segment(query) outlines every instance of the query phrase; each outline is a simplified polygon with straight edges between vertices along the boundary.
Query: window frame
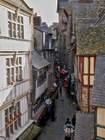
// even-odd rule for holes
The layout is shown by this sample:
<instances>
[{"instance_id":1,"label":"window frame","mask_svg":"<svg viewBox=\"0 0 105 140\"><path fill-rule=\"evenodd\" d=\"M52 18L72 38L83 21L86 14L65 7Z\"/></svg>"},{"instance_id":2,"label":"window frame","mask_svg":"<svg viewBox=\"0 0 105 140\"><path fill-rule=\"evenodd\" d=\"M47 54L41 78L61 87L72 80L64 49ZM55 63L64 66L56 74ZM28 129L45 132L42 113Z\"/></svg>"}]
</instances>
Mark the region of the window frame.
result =
<instances>
[{"instance_id":1,"label":"window frame","mask_svg":"<svg viewBox=\"0 0 105 140\"><path fill-rule=\"evenodd\" d=\"M13 57L9 57L11 58L6 58L6 63L7 77L7 86L12 85L14 81L15 82L19 82L23 80L22 64L22 57L17 57L15 62L13 59Z\"/></svg>"},{"instance_id":2,"label":"window frame","mask_svg":"<svg viewBox=\"0 0 105 140\"><path fill-rule=\"evenodd\" d=\"M94 56L84 56L84 58L89 58L88 59L88 73L85 73L84 70L84 61L85 59L83 61L83 70L82 77L87 76L88 78L88 82L89 83L85 84L84 83L85 82L83 77L83 84L85 86L93 86L93 83L91 83L90 79L91 81L91 77L93 77L93 81L94 81L94 79L95 67L96 57ZM90 67L91 65L90 64L91 62L90 61L92 57L94 59L94 63L93 68L94 66L94 72L92 73L90 72L91 68Z\"/></svg>"},{"instance_id":3,"label":"window frame","mask_svg":"<svg viewBox=\"0 0 105 140\"><path fill-rule=\"evenodd\" d=\"M22 114L20 110L20 101L19 101L14 105L16 106L11 105L13 106L9 106L6 110L5 108L5 125L6 137L8 137L8 139L11 135L12 134L16 133L14 132L18 130L19 127L20 129L21 125L21 120Z\"/></svg>"},{"instance_id":4,"label":"window frame","mask_svg":"<svg viewBox=\"0 0 105 140\"><path fill-rule=\"evenodd\" d=\"M105 123L104 126L102 122L101 121L102 124L98 124L98 109L104 109L105 112L105 108L99 107L97 107L96 112L96 139L101 138L101 139L105 139L105 137L102 137L98 136L98 129L104 130L105 132ZM104 118L102 113L101 115L105 120L105 113L104 111ZM103 113L103 110L100 112ZM100 114L100 113L99 112L99 114Z\"/></svg>"},{"instance_id":5,"label":"window frame","mask_svg":"<svg viewBox=\"0 0 105 140\"><path fill-rule=\"evenodd\" d=\"M8 11L8 33L9 37L13 38L24 39L24 20L23 16L19 15L20 16L16 17L16 14L10 11Z\"/></svg>"}]
</instances>

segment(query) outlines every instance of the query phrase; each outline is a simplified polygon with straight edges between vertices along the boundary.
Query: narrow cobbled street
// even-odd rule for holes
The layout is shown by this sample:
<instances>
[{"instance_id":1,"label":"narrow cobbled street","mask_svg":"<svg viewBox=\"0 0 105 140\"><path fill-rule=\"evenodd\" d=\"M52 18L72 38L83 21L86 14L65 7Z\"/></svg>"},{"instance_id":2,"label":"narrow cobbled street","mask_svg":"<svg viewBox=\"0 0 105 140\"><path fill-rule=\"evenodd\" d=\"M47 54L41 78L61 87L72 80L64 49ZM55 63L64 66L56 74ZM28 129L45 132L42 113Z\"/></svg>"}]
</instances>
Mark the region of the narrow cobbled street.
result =
<instances>
[{"instance_id":1,"label":"narrow cobbled street","mask_svg":"<svg viewBox=\"0 0 105 140\"><path fill-rule=\"evenodd\" d=\"M65 91L65 89L63 89L62 97L59 97L56 101L56 119L53 123L50 119L48 122L42 132L38 139L39 140L64 140L64 132L63 127L65 122L68 117L71 119L73 115L75 112L76 108L76 104L74 103L73 102Z\"/></svg>"}]
</instances>

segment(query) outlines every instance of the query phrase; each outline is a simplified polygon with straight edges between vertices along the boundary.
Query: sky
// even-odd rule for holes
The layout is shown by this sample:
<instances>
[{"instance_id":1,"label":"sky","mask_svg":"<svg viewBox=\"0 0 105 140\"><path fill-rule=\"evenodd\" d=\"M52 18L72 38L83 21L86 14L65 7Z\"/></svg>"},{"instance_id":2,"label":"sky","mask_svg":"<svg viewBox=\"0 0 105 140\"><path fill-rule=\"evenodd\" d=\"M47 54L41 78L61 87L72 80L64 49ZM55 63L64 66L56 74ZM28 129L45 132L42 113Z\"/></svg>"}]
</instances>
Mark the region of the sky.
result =
<instances>
[{"instance_id":1,"label":"sky","mask_svg":"<svg viewBox=\"0 0 105 140\"><path fill-rule=\"evenodd\" d=\"M57 12L56 8L57 10L57 0L26 0L30 7L31 6L34 10L34 11L38 13L38 16L39 14L42 18L42 21L45 22L47 22L48 25L50 25L54 22L58 22L58 16L56 10Z\"/></svg>"}]
</instances>

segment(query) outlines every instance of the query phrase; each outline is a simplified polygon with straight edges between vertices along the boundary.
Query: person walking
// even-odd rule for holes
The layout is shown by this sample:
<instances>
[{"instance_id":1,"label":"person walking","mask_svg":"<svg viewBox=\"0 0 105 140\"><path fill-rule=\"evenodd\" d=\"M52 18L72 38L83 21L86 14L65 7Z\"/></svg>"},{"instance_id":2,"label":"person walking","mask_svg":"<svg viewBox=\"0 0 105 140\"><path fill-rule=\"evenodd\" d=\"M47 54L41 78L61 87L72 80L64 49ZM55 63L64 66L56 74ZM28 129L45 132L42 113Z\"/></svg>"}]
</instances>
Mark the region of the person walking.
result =
<instances>
[{"instance_id":1,"label":"person walking","mask_svg":"<svg viewBox=\"0 0 105 140\"><path fill-rule=\"evenodd\" d=\"M55 121L55 99L52 100L52 101L51 114L51 120L54 121Z\"/></svg>"},{"instance_id":2,"label":"person walking","mask_svg":"<svg viewBox=\"0 0 105 140\"><path fill-rule=\"evenodd\" d=\"M59 94L61 98L62 96L62 82L60 78L59 83Z\"/></svg>"},{"instance_id":3,"label":"person walking","mask_svg":"<svg viewBox=\"0 0 105 140\"><path fill-rule=\"evenodd\" d=\"M76 119L76 115L74 113L72 120L72 124L74 127L75 129Z\"/></svg>"},{"instance_id":4,"label":"person walking","mask_svg":"<svg viewBox=\"0 0 105 140\"><path fill-rule=\"evenodd\" d=\"M70 120L69 119L68 117L67 119L64 126L65 140L71 140L73 132L75 131L73 130L74 128Z\"/></svg>"}]
</instances>

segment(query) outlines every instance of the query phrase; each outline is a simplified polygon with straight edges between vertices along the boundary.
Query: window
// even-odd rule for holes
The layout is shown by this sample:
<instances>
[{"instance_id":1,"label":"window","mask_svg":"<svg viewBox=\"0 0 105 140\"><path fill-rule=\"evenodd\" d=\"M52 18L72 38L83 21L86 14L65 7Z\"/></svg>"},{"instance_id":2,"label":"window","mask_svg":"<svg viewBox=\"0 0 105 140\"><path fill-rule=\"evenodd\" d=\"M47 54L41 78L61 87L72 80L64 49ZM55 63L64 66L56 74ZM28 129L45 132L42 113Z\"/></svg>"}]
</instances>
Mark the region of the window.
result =
<instances>
[{"instance_id":1,"label":"window","mask_svg":"<svg viewBox=\"0 0 105 140\"><path fill-rule=\"evenodd\" d=\"M7 84L10 85L11 83L10 73L10 69L8 67L7 70Z\"/></svg>"},{"instance_id":2,"label":"window","mask_svg":"<svg viewBox=\"0 0 105 140\"><path fill-rule=\"evenodd\" d=\"M19 75L18 71L18 67L16 67L16 81L18 81L18 75Z\"/></svg>"},{"instance_id":3,"label":"window","mask_svg":"<svg viewBox=\"0 0 105 140\"><path fill-rule=\"evenodd\" d=\"M14 76L15 78L14 73L14 68L11 68L11 78L13 82L14 80Z\"/></svg>"},{"instance_id":4,"label":"window","mask_svg":"<svg viewBox=\"0 0 105 140\"><path fill-rule=\"evenodd\" d=\"M105 126L105 109L103 108L98 108L97 111L97 123L98 125L102 125Z\"/></svg>"},{"instance_id":5,"label":"window","mask_svg":"<svg viewBox=\"0 0 105 140\"><path fill-rule=\"evenodd\" d=\"M10 137L10 135L14 133L14 130L17 130L20 126L21 128L21 117L20 106L20 102L17 102L15 106L11 106L7 109L5 111L5 123L6 137Z\"/></svg>"},{"instance_id":6,"label":"window","mask_svg":"<svg viewBox=\"0 0 105 140\"><path fill-rule=\"evenodd\" d=\"M16 38L16 24L15 23L11 24L13 25L13 37Z\"/></svg>"},{"instance_id":7,"label":"window","mask_svg":"<svg viewBox=\"0 0 105 140\"><path fill-rule=\"evenodd\" d=\"M20 113L20 102L18 102L17 105L17 110L18 114L17 115L21 114ZM19 116L18 121L18 126L22 127L21 126L21 118Z\"/></svg>"},{"instance_id":8,"label":"window","mask_svg":"<svg viewBox=\"0 0 105 140\"><path fill-rule=\"evenodd\" d=\"M10 135L10 130L8 126L9 120L9 112L7 108L5 111L5 121L6 133L6 137L9 137Z\"/></svg>"},{"instance_id":9,"label":"window","mask_svg":"<svg viewBox=\"0 0 105 140\"><path fill-rule=\"evenodd\" d=\"M102 138L105 139L105 108L97 108L97 136Z\"/></svg>"},{"instance_id":10,"label":"window","mask_svg":"<svg viewBox=\"0 0 105 140\"><path fill-rule=\"evenodd\" d=\"M46 79L46 71L41 71L40 70L39 75L37 82L37 87L41 86L45 81Z\"/></svg>"},{"instance_id":11,"label":"window","mask_svg":"<svg viewBox=\"0 0 105 140\"><path fill-rule=\"evenodd\" d=\"M23 17L21 15L21 22L23 25Z\"/></svg>"},{"instance_id":12,"label":"window","mask_svg":"<svg viewBox=\"0 0 105 140\"><path fill-rule=\"evenodd\" d=\"M22 68L23 67L19 66L19 78L21 81L22 77Z\"/></svg>"},{"instance_id":13,"label":"window","mask_svg":"<svg viewBox=\"0 0 105 140\"><path fill-rule=\"evenodd\" d=\"M12 14L13 18L13 21L16 21L16 17L14 13Z\"/></svg>"},{"instance_id":14,"label":"window","mask_svg":"<svg viewBox=\"0 0 105 140\"><path fill-rule=\"evenodd\" d=\"M23 58L19 57L19 62L20 66L22 63L22 59Z\"/></svg>"},{"instance_id":15,"label":"window","mask_svg":"<svg viewBox=\"0 0 105 140\"><path fill-rule=\"evenodd\" d=\"M20 18L22 17L18 16L18 23L20 23Z\"/></svg>"},{"instance_id":16,"label":"window","mask_svg":"<svg viewBox=\"0 0 105 140\"><path fill-rule=\"evenodd\" d=\"M15 59L11 58L11 65L14 66L15 62L14 64L14 60ZM8 57L7 59L9 59Z\"/></svg>"},{"instance_id":17,"label":"window","mask_svg":"<svg viewBox=\"0 0 105 140\"><path fill-rule=\"evenodd\" d=\"M9 11L8 12L8 31L9 37L17 38L24 39L24 27L23 22L24 24L23 17L22 16L18 16L18 17L17 19L15 13L13 13Z\"/></svg>"},{"instance_id":18,"label":"window","mask_svg":"<svg viewBox=\"0 0 105 140\"><path fill-rule=\"evenodd\" d=\"M95 68L94 70L95 64L95 62L94 57L90 57L90 74L94 74Z\"/></svg>"},{"instance_id":19,"label":"window","mask_svg":"<svg viewBox=\"0 0 105 140\"><path fill-rule=\"evenodd\" d=\"M8 19L11 20L11 12L8 11Z\"/></svg>"},{"instance_id":20,"label":"window","mask_svg":"<svg viewBox=\"0 0 105 140\"><path fill-rule=\"evenodd\" d=\"M20 38L20 26L21 25L17 24L17 37Z\"/></svg>"},{"instance_id":21,"label":"window","mask_svg":"<svg viewBox=\"0 0 105 140\"><path fill-rule=\"evenodd\" d=\"M94 77L95 65L95 57L84 57L83 66L83 84L86 86L93 86L94 81Z\"/></svg>"},{"instance_id":22,"label":"window","mask_svg":"<svg viewBox=\"0 0 105 140\"><path fill-rule=\"evenodd\" d=\"M10 59L8 57L6 60L6 64L9 68L10 64Z\"/></svg>"},{"instance_id":23,"label":"window","mask_svg":"<svg viewBox=\"0 0 105 140\"><path fill-rule=\"evenodd\" d=\"M22 80L22 58L21 57L17 57L16 60L16 62L13 57L11 58L6 58L7 73L7 85L9 85L13 84L14 81L18 81L17 82Z\"/></svg>"},{"instance_id":24,"label":"window","mask_svg":"<svg viewBox=\"0 0 105 140\"><path fill-rule=\"evenodd\" d=\"M84 85L88 85L88 76L86 75L84 75L83 78Z\"/></svg>"},{"instance_id":25,"label":"window","mask_svg":"<svg viewBox=\"0 0 105 140\"><path fill-rule=\"evenodd\" d=\"M21 29L20 32L21 38L24 38L24 27L25 26L21 25Z\"/></svg>"},{"instance_id":26,"label":"window","mask_svg":"<svg viewBox=\"0 0 105 140\"><path fill-rule=\"evenodd\" d=\"M13 113L13 107L12 105L9 109L9 114L10 122L14 121L13 120L13 116L14 118ZM11 124L10 127L10 131L13 135L14 130L13 132L13 124Z\"/></svg>"},{"instance_id":27,"label":"window","mask_svg":"<svg viewBox=\"0 0 105 140\"><path fill-rule=\"evenodd\" d=\"M86 73L87 75L89 66L88 64L90 62L88 61L88 57L85 57L84 60L84 73Z\"/></svg>"},{"instance_id":28,"label":"window","mask_svg":"<svg viewBox=\"0 0 105 140\"><path fill-rule=\"evenodd\" d=\"M10 37L12 37L12 23L10 22L8 22L8 32Z\"/></svg>"}]
</instances>

